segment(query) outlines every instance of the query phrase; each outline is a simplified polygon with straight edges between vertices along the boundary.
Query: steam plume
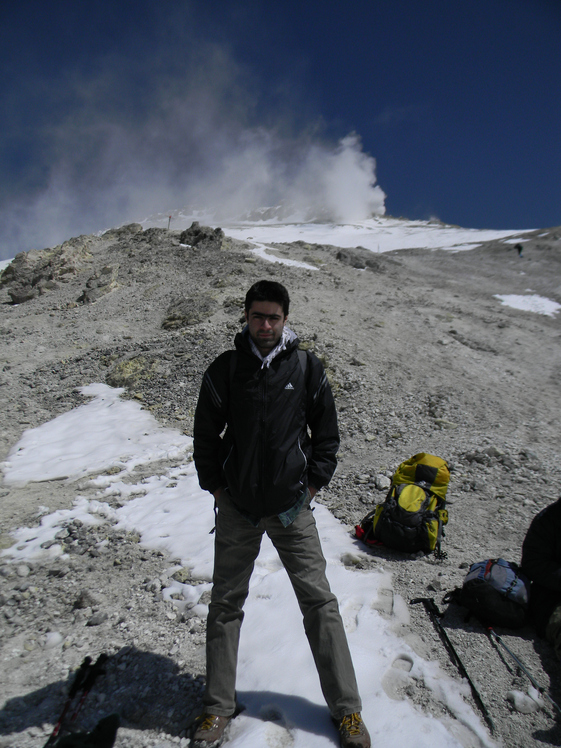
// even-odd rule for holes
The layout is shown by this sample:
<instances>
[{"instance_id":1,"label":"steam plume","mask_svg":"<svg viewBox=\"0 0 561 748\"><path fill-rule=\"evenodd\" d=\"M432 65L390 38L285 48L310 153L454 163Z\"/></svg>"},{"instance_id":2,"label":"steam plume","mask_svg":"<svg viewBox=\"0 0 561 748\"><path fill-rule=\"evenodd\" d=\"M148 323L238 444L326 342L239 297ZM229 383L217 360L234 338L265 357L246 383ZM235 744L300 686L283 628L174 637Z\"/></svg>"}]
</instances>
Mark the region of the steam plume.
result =
<instances>
[{"instance_id":1,"label":"steam plume","mask_svg":"<svg viewBox=\"0 0 561 748\"><path fill-rule=\"evenodd\" d=\"M190 64L187 78L172 77L165 85L155 80L149 84L140 104L133 107L118 104L125 94L109 63L96 79L75 81L67 116L47 127L41 136L45 142L44 163L37 165L49 174L45 182L31 195L6 202L0 209L0 259L6 259L23 250L52 246L71 236L104 230L127 222L143 220L147 215L192 205L213 212L217 221L232 220L262 207L282 204L285 218L349 222L384 213L385 194L376 184L374 159L363 151L359 135L352 133L335 143L319 136L314 122L297 130L288 113L277 114L272 125L259 122L259 111L251 94L242 82L244 75L222 49L207 49L203 65Z\"/></svg>"}]
</instances>

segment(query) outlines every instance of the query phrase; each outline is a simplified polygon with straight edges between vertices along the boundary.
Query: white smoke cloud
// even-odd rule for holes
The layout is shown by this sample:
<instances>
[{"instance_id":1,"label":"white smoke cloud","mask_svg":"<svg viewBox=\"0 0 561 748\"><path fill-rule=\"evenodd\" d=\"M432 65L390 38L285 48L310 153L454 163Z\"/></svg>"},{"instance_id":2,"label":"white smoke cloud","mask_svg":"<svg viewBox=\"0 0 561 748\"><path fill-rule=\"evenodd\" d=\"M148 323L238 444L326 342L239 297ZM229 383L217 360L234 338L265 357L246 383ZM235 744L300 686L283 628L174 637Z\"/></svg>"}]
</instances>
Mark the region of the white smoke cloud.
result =
<instances>
[{"instance_id":1,"label":"white smoke cloud","mask_svg":"<svg viewBox=\"0 0 561 748\"><path fill-rule=\"evenodd\" d=\"M353 222L363 220L375 214L384 215L385 194L376 183L374 159L363 152L360 139L356 134L347 135L336 145L318 142L285 141L279 136L267 131L259 130L255 132L245 131L240 141L224 157L217 171L199 175L199 179L189 188L189 200L211 210L218 219L233 220L265 206L283 206L284 220L320 220L338 222Z\"/></svg>"},{"instance_id":2,"label":"white smoke cloud","mask_svg":"<svg viewBox=\"0 0 561 748\"><path fill-rule=\"evenodd\" d=\"M66 115L39 134L46 144L44 165L49 175L44 188L0 206L0 259L14 256L19 251L52 246L72 236L104 230L127 222L142 220L148 215L192 205L213 212L219 220L233 219L263 206L284 204L286 213L302 218L351 223L384 212L384 192L376 185L375 160L363 151L359 135L349 134L336 143L318 136L316 122L297 128L286 110L268 118L267 126L261 123L250 77L220 48L198 46L189 62L187 75L149 81L140 105L123 107L125 81L114 78L115 60L108 60L105 70L90 80L64 81L65 86L73 85L72 105Z\"/></svg>"},{"instance_id":3,"label":"white smoke cloud","mask_svg":"<svg viewBox=\"0 0 561 748\"><path fill-rule=\"evenodd\" d=\"M359 136L354 133L343 138L334 150L323 146L313 146L296 181L296 185L303 184L305 189L298 197L300 204L306 205L306 195L314 194L314 203L309 207L319 217L343 223L361 221L375 214L382 215L385 211L385 195L376 182L375 170L376 164L374 158L364 153Z\"/></svg>"}]
</instances>

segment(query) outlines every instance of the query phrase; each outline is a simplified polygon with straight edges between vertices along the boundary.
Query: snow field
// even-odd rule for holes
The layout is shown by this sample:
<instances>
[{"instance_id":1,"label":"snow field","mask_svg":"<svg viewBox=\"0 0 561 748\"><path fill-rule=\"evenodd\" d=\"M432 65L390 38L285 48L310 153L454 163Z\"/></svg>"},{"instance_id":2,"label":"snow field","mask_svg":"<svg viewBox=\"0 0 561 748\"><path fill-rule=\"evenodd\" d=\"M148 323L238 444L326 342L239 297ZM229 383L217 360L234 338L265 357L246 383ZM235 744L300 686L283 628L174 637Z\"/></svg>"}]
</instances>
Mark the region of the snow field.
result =
<instances>
[{"instance_id":1,"label":"snow field","mask_svg":"<svg viewBox=\"0 0 561 748\"><path fill-rule=\"evenodd\" d=\"M39 527L18 529L16 545L1 554L15 562L60 556L63 550L57 542L46 549L40 547L74 517L91 524L115 520L119 528L139 533L143 546L163 551L189 569L191 577L203 583L192 585L175 582L162 592L164 599L171 600L171 593L180 591L184 600L173 601L179 609L204 618L208 609L199 598L210 586L213 558L213 536L209 534L214 524L213 499L199 488L195 468L190 459L191 439L172 429L165 429L138 403L120 400L121 391L97 383L80 389L93 400L23 435L3 466L6 483L64 478L70 481L117 467L120 471L90 479L100 492L94 501L77 495L74 508L44 515ZM478 716L461 696L469 693L467 685L449 677L436 664L420 657L393 630L396 624L409 623L407 602L395 596L392 616L383 616L376 606L380 596L391 591L391 576L382 569L368 572L354 567L366 553L324 506L315 505L315 515L327 563L330 583L339 600L363 701L363 715L375 743L382 738L384 747L449 748L462 745L494 747ZM239 700L247 708L231 725L229 746L253 748L289 746L296 748L332 747L336 739L303 628L299 609L287 576L269 539L264 538L251 583L240 645L238 679ZM396 699L397 691L391 685L421 680L437 700L445 703L455 717L443 722L422 711L407 699ZM134 468L165 457L183 458L183 464L160 475L153 475L139 483L130 482ZM118 495L123 505L115 510L104 499Z\"/></svg>"}]
</instances>

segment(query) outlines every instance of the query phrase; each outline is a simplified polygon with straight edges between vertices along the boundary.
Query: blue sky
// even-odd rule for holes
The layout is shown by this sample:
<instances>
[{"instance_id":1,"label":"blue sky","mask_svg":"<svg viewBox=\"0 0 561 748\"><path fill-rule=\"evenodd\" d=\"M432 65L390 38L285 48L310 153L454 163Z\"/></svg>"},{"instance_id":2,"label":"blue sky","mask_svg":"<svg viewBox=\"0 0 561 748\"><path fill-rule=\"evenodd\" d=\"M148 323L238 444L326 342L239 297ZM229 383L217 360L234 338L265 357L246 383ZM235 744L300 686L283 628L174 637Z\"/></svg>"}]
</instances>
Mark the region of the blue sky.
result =
<instances>
[{"instance_id":1,"label":"blue sky","mask_svg":"<svg viewBox=\"0 0 561 748\"><path fill-rule=\"evenodd\" d=\"M253 0L117 0L102 2L4 0L0 10L0 102L3 124L0 151L0 252L5 258L22 249L47 246L73 234L86 233L198 201L238 199L258 203L279 199L310 161L316 164L341 149L340 140L354 132L353 153L368 170L375 158L377 183L385 195L386 213L480 228L538 228L561 224L561 53L561 3L557 0L363 0L346 2L269 2Z\"/></svg>"}]
</instances>

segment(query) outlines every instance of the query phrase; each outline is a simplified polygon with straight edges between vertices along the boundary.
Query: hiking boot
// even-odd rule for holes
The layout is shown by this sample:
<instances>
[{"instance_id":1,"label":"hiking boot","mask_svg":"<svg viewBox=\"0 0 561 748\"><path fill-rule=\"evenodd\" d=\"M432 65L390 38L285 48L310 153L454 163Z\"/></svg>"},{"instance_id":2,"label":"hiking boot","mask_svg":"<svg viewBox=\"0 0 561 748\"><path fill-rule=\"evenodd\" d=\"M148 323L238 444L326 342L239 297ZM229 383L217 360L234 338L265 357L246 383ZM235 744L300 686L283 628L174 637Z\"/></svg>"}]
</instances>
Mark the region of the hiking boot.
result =
<instances>
[{"instance_id":1,"label":"hiking boot","mask_svg":"<svg viewBox=\"0 0 561 748\"><path fill-rule=\"evenodd\" d=\"M222 745L225 737L224 732L226 727L232 719L231 715L227 717L208 714L203 714L199 719L197 727L190 744L191 748L217 748Z\"/></svg>"},{"instance_id":2,"label":"hiking boot","mask_svg":"<svg viewBox=\"0 0 561 748\"><path fill-rule=\"evenodd\" d=\"M340 738L340 744L341 748L371 748L371 740L367 729L364 724L360 713L355 713L347 715L339 722L338 727Z\"/></svg>"}]
</instances>

